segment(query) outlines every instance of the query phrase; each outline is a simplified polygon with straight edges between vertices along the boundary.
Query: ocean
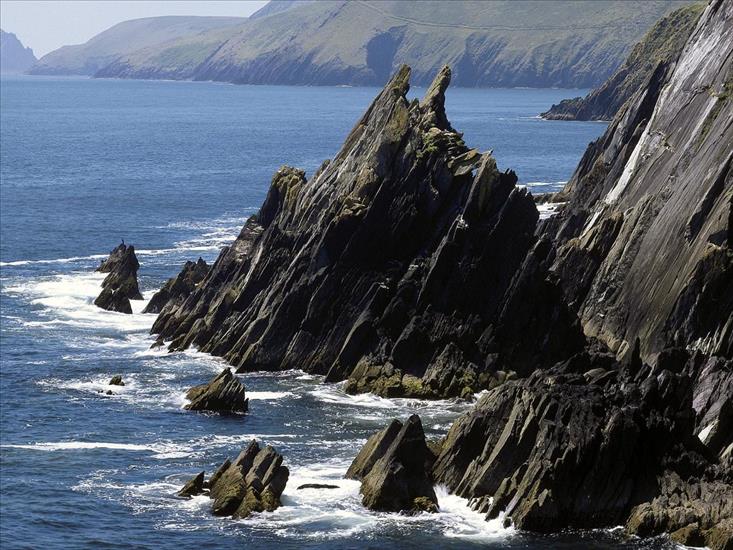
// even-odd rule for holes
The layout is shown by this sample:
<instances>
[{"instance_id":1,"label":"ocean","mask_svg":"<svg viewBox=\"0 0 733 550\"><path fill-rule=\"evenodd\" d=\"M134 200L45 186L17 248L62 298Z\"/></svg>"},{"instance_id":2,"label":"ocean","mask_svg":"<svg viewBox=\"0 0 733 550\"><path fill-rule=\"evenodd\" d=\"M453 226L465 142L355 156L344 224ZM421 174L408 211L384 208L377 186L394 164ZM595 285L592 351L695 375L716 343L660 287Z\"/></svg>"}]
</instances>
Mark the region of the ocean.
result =
<instances>
[{"instance_id":1,"label":"ocean","mask_svg":"<svg viewBox=\"0 0 733 550\"><path fill-rule=\"evenodd\" d=\"M300 372L246 374L243 378L250 400L249 415L224 417L183 411L185 390L221 372L223 361L192 350L173 354L150 349L153 315L139 314L145 302L133 302L134 315L106 312L91 305L103 277L93 269L120 240L135 245L140 262L140 285L146 300L190 258L212 261L264 199L272 173L284 163L312 172L336 150L378 90L373 88L237 86L210 83L100 80L77 78L15 77L0 81L0 433L0 545L4 548L343 548L610 548L643 546L633 541L623 542L619 530L571 532L544 538L517 532L468 509L466 501L437 488L441 509L437 515L408 516L368 512L360 504L358 483L341 477L365 439L392 419L419 412L429 437L439 437L471 403L459 400L425 401L348 395L317 377ZM564 97L586 94L586 90L496 90L450 89L447 95L447 116L469 146L493 150L501 169L514 168L521 183L536 193L557 190L569 179L587 144L604 132L604 123L543 121L536 115ZM252 437L278 448L292 473L279 510L238 521L211 517L207 496L181 501L174 494L190 476L204 469L210 474L226 457L234 457ZM107 381L119 373L126 383L107 396ZM334 490L296 489L308 482L337 484ZM643 547L660 548L666 543L652 540Z\"/></svg>"}]
</instances>

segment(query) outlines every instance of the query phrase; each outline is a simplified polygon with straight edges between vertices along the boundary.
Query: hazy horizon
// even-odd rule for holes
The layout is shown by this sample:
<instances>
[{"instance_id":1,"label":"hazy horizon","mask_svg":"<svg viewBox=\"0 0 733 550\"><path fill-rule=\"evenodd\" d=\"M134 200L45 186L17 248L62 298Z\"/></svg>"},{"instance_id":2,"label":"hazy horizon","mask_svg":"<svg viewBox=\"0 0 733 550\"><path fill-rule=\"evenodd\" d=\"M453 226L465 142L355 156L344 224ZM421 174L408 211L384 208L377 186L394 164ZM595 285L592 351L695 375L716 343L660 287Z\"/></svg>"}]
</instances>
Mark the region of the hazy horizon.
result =
<instances>
[{"instance_id":1,"label":"hazy horizon","mask_svg":"<svg viewBox=\"0 0 733 550\"><path fill-rule=\"evenodd\" d=\"M62 46L84 43L97 34L120 22L136 18L172 15L207 16L232 16L247 17L266 4L268 0L170 0L108 1L52 0L3 0L0 4L0 18L2 30L15 34L25 47L30 47L38 58Z\"/></svg>"}]
</instances>

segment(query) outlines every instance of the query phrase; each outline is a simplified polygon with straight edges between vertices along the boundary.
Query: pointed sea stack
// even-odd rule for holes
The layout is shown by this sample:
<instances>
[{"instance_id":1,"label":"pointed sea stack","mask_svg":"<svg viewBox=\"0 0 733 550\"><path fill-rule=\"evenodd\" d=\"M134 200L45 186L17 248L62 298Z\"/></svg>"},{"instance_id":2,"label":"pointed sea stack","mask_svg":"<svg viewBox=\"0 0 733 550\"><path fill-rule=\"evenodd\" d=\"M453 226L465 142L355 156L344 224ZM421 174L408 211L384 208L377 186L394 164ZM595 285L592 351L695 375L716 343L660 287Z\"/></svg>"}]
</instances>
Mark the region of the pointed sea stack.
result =
<instances>
[{"instance_id":1,"label":"pointed sea stack","mask_svg":"<svg viewBox=\"0 0 733 550\"><path fill-rule=\"evenodd\" d=\"M328 376L329 382L351 378L350 391L372 391L388 395L442 396L448 393L465 396L494 385L503 357L492 327L504 308L504 298L535 241L538 214L531 196L517 185L514 172L500 172L492 155L469 148L446 118L444 98L452 73L444 66L421 101L407 101L410 68L400 68L352 130L335 159L324 164L309 181L301 170L283 166L273 177L271 187L259 214L250 218L233 245L223 250L207 277L180 306L163 309L153 328L175 351L194 345L200 350L221 356L241 371L299 369ZM537 281L536 309L550 313L541 338L535 338L529 326L521 353L511 356L512 370L525 371L556 361L582 344L579 327L566 315L551 282ZM448 365L447 375L422 378L438 366Z\"/></svg>"},{"instance_id":2,"label":"pointed sea stack","mask_svg":"<svg viewBox=\"0 0 733 550\"><path fill-rule=\"evenodd\" d=\"M96 271L108 274L102 283L103 290L93 303L103 309L124 313L131 314L132 310L130 300L142 300L143 298L139 290L137 276L139 265L133 246L128 246L123 243L113 249L108 258L102 262Z\"/></svg>"},{"instance_id":3,"label":"pointed sea stack","mask_svg":"<svg viewBox=\"0 0 733 550\"><path fill-rule=\"evenodd\" d=\"M438 508L438 502L433 487L431 471L435 457L427 444L419 416L413 415L403 424L395 419L387 428L371 436L348 469L345 477L361 480L362 503L368 508L379 511L435 512Z\"/></svg>"},{"instance_id":4,"label":"pointed sea stack","mask_svg":"<svg viewBox=\"0 0 733 550\"><path fill-rule=\"evenodd\" d=\"M240 453L234 461L226 460L207 482L204 481L204 471L189 480L177 494L183 497L188 498L204 493L208 490L208 494L212 500L212 513L217 516L232 516L236 519L243 519L256 512L272 512L281 505L280 498L286 486L289 476L289 470L283 463L283 457L270 446L263 448L253 439L248 446Z\"/></svg>"}]
</instances>

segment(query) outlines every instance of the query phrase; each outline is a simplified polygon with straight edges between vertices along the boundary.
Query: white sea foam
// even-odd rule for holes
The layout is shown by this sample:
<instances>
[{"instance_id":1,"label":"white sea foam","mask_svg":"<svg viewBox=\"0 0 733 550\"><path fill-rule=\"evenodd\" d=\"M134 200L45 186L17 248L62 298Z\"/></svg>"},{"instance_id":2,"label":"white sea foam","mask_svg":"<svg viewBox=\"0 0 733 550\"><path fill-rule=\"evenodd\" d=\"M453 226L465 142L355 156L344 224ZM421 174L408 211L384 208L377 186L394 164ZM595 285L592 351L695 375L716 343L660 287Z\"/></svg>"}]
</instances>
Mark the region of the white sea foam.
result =
<instances>
[{"instance_id":1,"label":"white sea foam","mask_svg":"<svg viewBox=\"0 0 733 550\"><path fill-rule=\"evenodd\" d=\"M105 449L135 451L150 451L152 447L145 445L122 443L96 442L66 441L68 442L44 442L28 444L6 444L0 445L3 448L15 448L32 450L47 451L88 450L89 449Z\"/></svg>"},{"instance_id":2,"label":"white sea foam","mask_svg":"<svg viewBox=\"0 0 733 550\"><path fill-rule=\"evenodd\" d=\"M109 256L106 254L93 254L95 255L69 257L69 258L46 259L30 260L20 260L4 262L0 262L0 267L19 266L41 264L57 264L72 263L74 262L103 259Z\"/></svg>"},{"instance_id":3,"label":"white sea foam","mask_svg":"<svg viewBox=\"0 0 733 550\"><path fill-rule=\"evenodd\" d=\"M567 203L563 202L560 202L558 203L545 203L537 204L536 207L539 213L539 219L546 219L554 216L563 205Z\"/></svg>"},{"instance_id":4,"label":"white sea foam","mask_svg":"<svg viewBox=\"0 0 733 550\"><path fill-rule=\"evenodd\" d=\"M246 391L246 397L251 400L274 400L286 398L298 398L299 396L292 392L288 391Z\"/></svg>"},{"instance_id":5,"label":"white sea foam","mask_svg":"<svg viewBox=\"0 0 733 550\"><path fill-rule=\"evenodd\" d=\"M26 326L37 327L73 326L83 328L112 328L124 333L148 331L156 316L140 314L148 300L131 300L133 315L107 311L97 307L92 303L101 291L101 283L106 276L102 273L74 272L72 273L21 282L5 289L7 293L22 295L29 299L31 304L43 306L44 311L42 316L48 318L43 320L25 321Z\"/></svg>"},{"instance_id":6,"label":"white sea foam","mask_svg":"<svg viewBox=\"0 0 733 550\"><path fill-rule=\"evenodd\" d=\"M486 521L485 515L470 508L468 504L468 500L449 493L442 485L435 487L440 509L439 520L442 527L443 534L448 537L476 540L488 540L507 537L515 534L515 529L511 527L504 527L504 515L500 514L496 519Z\"/></svg>"}]
</instances>

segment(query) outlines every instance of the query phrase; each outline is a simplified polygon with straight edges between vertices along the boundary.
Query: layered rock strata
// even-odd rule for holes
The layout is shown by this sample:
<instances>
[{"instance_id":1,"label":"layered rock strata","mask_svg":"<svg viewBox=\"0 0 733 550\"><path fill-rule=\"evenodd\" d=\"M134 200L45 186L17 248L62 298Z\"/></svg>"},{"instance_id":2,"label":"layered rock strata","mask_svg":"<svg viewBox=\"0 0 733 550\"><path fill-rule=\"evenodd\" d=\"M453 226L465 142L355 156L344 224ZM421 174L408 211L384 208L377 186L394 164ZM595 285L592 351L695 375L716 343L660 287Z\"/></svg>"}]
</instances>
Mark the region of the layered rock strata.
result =
<instances>
[{"instance_id":1,"label":"layered rock strata","mask_svg":"<svg viewBox=\"0 0 733 550\"><path fill-rule=\"evenodd\" d=\"M443 95L450 81L450 69L443 68L421 101L406 99L410 69L404 66L381 92L347 138L340 152L308 181L302 171L285 166L277 172L260 212L249 220L232 246L225 248L201 284L182 304L164 307L153 328L175 351L191 346L224 358L241 371L301 368L339 382L355 373L357 391L378 389L367 377L381 369L384 378L396 377L398 390L384 390L387 395L467 395L495 384L503 365L525 374L540 365L548 365L584 345L579 325L569 314L554 283L546 279L538 266L547 260L533 255L531 265L524 265L530 249L548 250L534 235L538 215L530 194L517 187L514 172L500 172L492 155L468 148L446 118ZM532 319L520 319L507 308L506 294L515 285L531 286L536 295ZM505 348L493 325L501 319L525 325L523 340Z\"/></svg>"},{"instance_id":2,"label":"layered rock strata","mask_svg":"<svg viewBox=\"0 0 733 550\"><path fill-rule=\"evenodd\" d=\"M426 442L420 418L413 414L404 424L398 420L394 420L383 430L372 435L351 464L346 474L347 478L361 480L362 503L368 508L381 511L435 512L438 508L438 501L433 488L431 470L435 457Z\"/></svg>"},{"instance_id":3,"label":"layered rock strata","mask_svg":"<svg viewBox=\"0 0 733 550\"><path fill-rule=\"evenodd\" d=\"M205 277L208 272L209 267L203 259L199 258L197 262L187 261L178 275L168 280L160 290L154 294L144 309L142 313L159 313L167 305L171 304L171 306L180 304L194 291L197 286Z\"/></svg>"},{"instance_id":4,"label":"layered rock strata","mask_svg":"<svg viewBox=\"0 0 733 550\"><path fill-rule=\"evenodd\" d=\"M731 98L733 51L733 2L713 1L708 5L674 66L654 73L619 112L602 138L591 144L562 196L567 205L539 226L540 241L549 243L542 269L564 294L563 302L577 315L586 338L585 351L521 380L509 381L487 393L473 410L453 425L434 468L435 479L472 500L475 507L493 517L504 511L518 527L548 532L569 526L588 527L626 523L628 533L645 536L668 532L678 541L728 549L733 543L731 524L731 481L733 370L733 171L733 102ZM520 307L528 295L518 286L511 302Z\"/></svg>"},{"instance_id":5,"label":"layered rock strata","mask_svg":"<svg viewBox=\"0 0 733 550\"><path fill-rule=\"evenodd\" d=\"M132 310L130 300L142 300L143 298L139 290L137 276L139 265L133 246L128 246L123 243L113 249L108 258L101 262L96 271L108 274L102 282L102 291L93 303L103 309L124 313L131 314Z\"/></svg>"},{"instance_id":6,"label":"layered rock strata","mask_svg":"<svg viewBox=\"0 0 733 550\"><path fill-rule=\"evenodd\" d=\"M234 461L226 460L216 472L205 482L205 472L199 473L186 483L177 495L188 498L201 494L207 494L212 500L212 514L219 516L231 516L236 519L245 518L256 512L272 512L281 505L280 498L286 486L290 471L283 464L283 457L270 446L262 447L253 439L248 446L240 453Z\"/></svg>"},{"instance_id":7,"label":"layered rock strata","mask_svg":"<svg viewBox=\"0 0 733 550\"><path fill-rule=\"evenodd\" d=\"M227 368L207 383L191 388L186 394L186 399L191 401L185 405L186 410L239 413L248 412L248 400L245 394L245 387L231 371L231 369Z\"/></svg>"}]
</instances>

